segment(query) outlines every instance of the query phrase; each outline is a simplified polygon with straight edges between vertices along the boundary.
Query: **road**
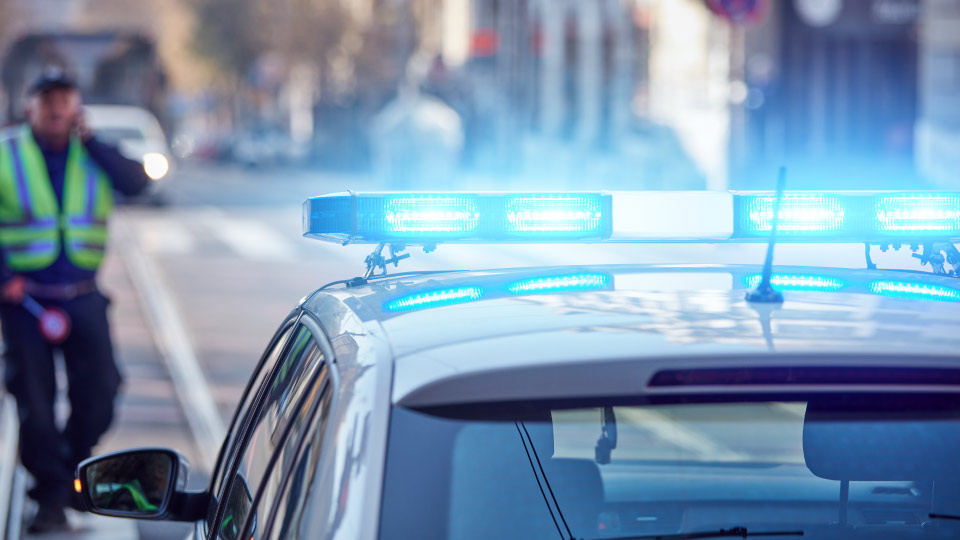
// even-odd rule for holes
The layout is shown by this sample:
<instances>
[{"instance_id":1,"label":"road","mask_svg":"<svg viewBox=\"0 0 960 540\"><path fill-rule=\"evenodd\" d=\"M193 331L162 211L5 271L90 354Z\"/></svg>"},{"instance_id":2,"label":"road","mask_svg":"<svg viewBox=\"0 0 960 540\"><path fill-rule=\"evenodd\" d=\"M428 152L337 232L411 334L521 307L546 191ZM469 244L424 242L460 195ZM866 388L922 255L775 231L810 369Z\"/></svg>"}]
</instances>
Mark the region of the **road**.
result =
<instances>
[{"instance_id":1,"label":"road","mask_svg":"<svg viewBox=\"0 0 960 540\"><path fill-rule=\"evenodd\" d=\"M185 165L163 190L169 204L162 206L128 205L119 208L112 224L113 244L100 280L103 288L113 299L112 318L118 357L126 377L125 392L120 400L116 424L97 449L98 453L135 446L171 446L183 452L194 465L193 487L203 487L221 438L251 372L278 324L302 297L326 282L361 275L369 246L340 246L301 238L301 203L309 196L339 191L386 189L364 176L304 171L245 169L231 166ZM402 270L495 268L547 264L688 262L693 263L760 263L766 246L646 245L602 246L443 246L431 255L418 252L402 263ZM72 521L91 538L181 538L187 529L180 524L151 524L75 515ZM858 267L863 265L862 246L778 246L777 259L780 264L829 264ZM474 189L497 188L474 179L468 186Z\"/></svg>"}]
</instances>

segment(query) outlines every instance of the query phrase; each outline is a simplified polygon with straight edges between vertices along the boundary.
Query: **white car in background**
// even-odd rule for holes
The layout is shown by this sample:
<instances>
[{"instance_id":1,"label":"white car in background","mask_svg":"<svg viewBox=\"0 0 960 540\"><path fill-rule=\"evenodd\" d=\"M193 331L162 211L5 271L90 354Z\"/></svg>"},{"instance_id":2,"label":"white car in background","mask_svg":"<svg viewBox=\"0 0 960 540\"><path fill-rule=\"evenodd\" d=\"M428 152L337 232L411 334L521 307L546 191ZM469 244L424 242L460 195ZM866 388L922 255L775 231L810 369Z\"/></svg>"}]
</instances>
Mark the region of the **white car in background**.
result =
<instances>
[{"instance_id":1,"label":"white car in background","mask_svg":"<svg viewBox=\"0 0 960 540\"><path fill-rule=\"evenodd\" d=\"M88 124L98 138L105 142L116 145L124 156L142 163L147 174L152 180L159 181L169 177L172 164L172 154L161 126L156 117L149 111L140 107L115 105L91 105L85 107L85 113Z\"/></svg>"}]
</instances>

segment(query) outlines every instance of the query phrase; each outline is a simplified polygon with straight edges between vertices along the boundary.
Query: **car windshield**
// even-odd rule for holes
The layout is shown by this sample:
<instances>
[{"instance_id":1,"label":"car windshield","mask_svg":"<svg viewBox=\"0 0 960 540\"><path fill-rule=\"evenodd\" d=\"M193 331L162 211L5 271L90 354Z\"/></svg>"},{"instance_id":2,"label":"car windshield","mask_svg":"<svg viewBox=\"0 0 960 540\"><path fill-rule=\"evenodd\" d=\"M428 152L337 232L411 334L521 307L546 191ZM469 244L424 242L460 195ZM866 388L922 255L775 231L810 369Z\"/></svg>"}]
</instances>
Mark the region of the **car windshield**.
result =
<instances>
[{"instance_id":1,"label":"car windshield","mask_svg":"<svg viewBox=\"0 0 960 540\"><path fill-rule=\"evenodd\" d=\"M452 539L621 538L746 528L749 533L802 531L805 538L944 538L960 532L956 521L936 517L960 515L960 469L950 451L960 439L960 399L901 396L841 397L822 396L813 398L631 404L601 402L571 409L526 404L420 411L396 407L392 414L380 531L381 540L408 538L448 538Z\"/></svg>"}]
</instances>

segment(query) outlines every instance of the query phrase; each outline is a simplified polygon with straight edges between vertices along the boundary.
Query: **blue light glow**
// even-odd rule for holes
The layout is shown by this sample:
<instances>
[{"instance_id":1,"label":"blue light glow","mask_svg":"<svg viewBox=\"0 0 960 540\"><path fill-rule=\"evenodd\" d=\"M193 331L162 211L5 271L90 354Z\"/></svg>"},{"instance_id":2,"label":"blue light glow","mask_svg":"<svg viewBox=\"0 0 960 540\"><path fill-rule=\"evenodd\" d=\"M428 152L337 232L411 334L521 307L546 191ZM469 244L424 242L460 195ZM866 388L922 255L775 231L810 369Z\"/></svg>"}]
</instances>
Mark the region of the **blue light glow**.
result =
<instances>
[{"instance_id":1,"label":"blue light glow","mask_svg":"<svg viewBox=\"0 0 960 540\"><path fill-rule=\"evenodd\" d=\"M830 276L814 275L786 274L775 274L771 276L771 284L775 287L786 290L829 291L836 291L842 289L846 284L841 280ZM756 287L760 282L763 277L759 273L746 276L743 282L750 288Z\"/></svg>"},{"instance_id":2,"label":"blue light glow","mask_svg":"<svg viewBox=\"0 0 960 540\"><path fill-rule=\"evenodd\" d=\"M960 290L948 287L913 282L891 281L873 281L869 286L870 290L877 295L914 300L928 300L952 302L960 302Z\"/></svg>"},{"instance_id":3,"label":"blue light glow","mask_svg":"<svg viewBox=\"0 0 960 540\"><path fill-rule=\"evenodd\" d=\"M905 234L930 232L943 233L960 233L960 194L925 194L917 193L880 196L876 204L877 227L880 232Z\"/></svg>"},{"instance_id":4,"label":"blue light glow","mask_svg":"<svg viewBox=\"0 0 960 540\"><path fill-rule=\"evenodd\" d=\"M484 293L483 289L479 287L460 287L426 292L400 297L389 301L384 304L384 311L399 312L419 310L475 301L480 299Z\"/></svg>"},{"instance_id":5,"label":"blue light glow","mask_svg":"<svg viewBox=\"0 0 960 540\"><path fill-rule=\"evenodd\" d=\"M507 289L511 294L520 295L573 291L583 291L603 289L607 287L610 282L610 278L607 274L595 273L579 273L566 275L531 278L517 281L507 285Z\"/></svg>"},{"instance_id":6,"label":"blue light glow","mask_svg":"<svg viewBox=\"0 0 960 540\"><path fill-rule=\"evenodd\" d=\"M602 232L603 216L600 196L595 194L533 194L508 197L506 204L507 233L533 233L550 232L555 233L592 234L599 236Z\"/></svg>"},{"instance_id":7,"label":"blue light glow","mask_svg":"<svg viewBox=\"0 0 960 540\"><path fill-rule=\"evenodd\" d=\"M469 233L476 230L479 216L476 199L468 196L426 195L410 195L408 196L395 196L388 199L384 209L384 216L387 233Z\"/></svg>"},{"instance_id":8,"label":"blue light glow","mask_svg":"<svg viewBox=\"0 0 960 540\"><path fill-rule=\"evenodd\" d=\"M844 227L845 205L840 197L822 194L794 194L784 194L779 213L778 234L813 234L839 231ZM746 197L745 219L741 218L744 230L751 233L767 233L772 229L775 199L775 195L756 195Z\"/></svg>"}]
</instances>

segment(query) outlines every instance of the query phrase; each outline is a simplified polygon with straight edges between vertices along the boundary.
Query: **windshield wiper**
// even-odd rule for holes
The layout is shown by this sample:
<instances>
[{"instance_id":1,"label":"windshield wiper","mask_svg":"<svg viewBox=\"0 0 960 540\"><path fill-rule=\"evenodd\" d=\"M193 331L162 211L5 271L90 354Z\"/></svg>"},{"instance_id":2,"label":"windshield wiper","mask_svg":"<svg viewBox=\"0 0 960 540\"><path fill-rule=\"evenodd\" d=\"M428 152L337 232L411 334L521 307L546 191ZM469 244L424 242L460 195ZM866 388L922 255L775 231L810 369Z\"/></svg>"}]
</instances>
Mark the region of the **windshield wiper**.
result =
<instances>
[{"instance_id":1,"label":"windshield wiper","mask_svg":"<svg viewBox=\"0 0 960 540\"><path fill-rule=\"evenodd\" d=\"M953 515L945 514L932 513L928 514L928 518L934 519L953 520L960 521L960 515Z\"/></svg>"},{"instance_id":2,"label":"windshield wiper","mask_svg":"<svg viewBox=\"0 0 960 540\"><path fill-rule=\"evenodd\" d=\"M737 537L742 538L772 536L804 536L804 531L749 531L744 527L734 527L729 529L722 529L715 531L711 531L635 536L616 537L603 539L604 540L683 540L712 538Z\"/></svg>"}]
</instances>

